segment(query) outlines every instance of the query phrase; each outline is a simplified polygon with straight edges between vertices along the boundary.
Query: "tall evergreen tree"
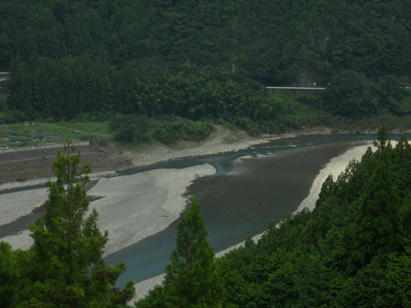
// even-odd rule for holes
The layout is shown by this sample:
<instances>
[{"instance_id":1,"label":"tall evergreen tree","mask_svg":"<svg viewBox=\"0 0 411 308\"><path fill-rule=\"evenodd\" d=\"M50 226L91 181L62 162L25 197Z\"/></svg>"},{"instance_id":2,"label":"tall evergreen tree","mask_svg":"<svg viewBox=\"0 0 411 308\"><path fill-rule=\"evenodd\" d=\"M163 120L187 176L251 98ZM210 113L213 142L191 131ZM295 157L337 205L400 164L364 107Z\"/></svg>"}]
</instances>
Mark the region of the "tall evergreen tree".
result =
<instances>
[{"instance_id":1,"label":"tall evergreen tree","mask_svg":"<svg viewBox=\"0 0 411 308\"><path fill-rule=\"evenodd\" d=\"M392 182L389 175L386 164L382 161L378 165L374 176L361 202L359 213L356 223L354 250L348 262L348 273L355 273L363 266L368 264L375 258L383 260L390 254L394 255L405 252L406 239L404 235L403 227L400 220L399 210L400 199L396 193L395 187Z\"/></svg>"},{"instance_id":2,"label":"tall evergreen tree","mask_svg":"<svg viewBox=\"0 0 411 308\"><path fill-rule=\"evenodd\" d=\"M388 143L389 145L390 141L388 137L388 133L386 128L387 127L383 126L378 130L377 134L377 138L378 139L374 140L374 144L378 149L379 152L383 151L387 145Z\"/></svg>"},{"instance_id":3,"label":"tall evergreen tree","mask_svg":"<svg viewBox=\"0 0 411 308\"><path fill-rule=\"evenodd\" d=\"M16 286L18 281L18 276L16 266L15 253L12 249L11 245L5 242L0 242L0 308L4 308L13 307L13 302L15 294L17 290Z\"/></svg>"},{"instance_id":4,"label":"tall evergreen tree","mask_svg":"<svg viewBox=\"0 0 411 308\"><path fill-rule=\"evenodd\" d=\"M46 208L46 214L29 227L34 241L33 246L26 252L21 252L19 263L24 278L21 282L20 307L123 307L134 294L133 282L129 281L123 291L113 287L119 275L127 268L123 263L108 267L102 257L104 247L108 239L108 231L102 234L97 226L98 212L94 209L88 213L89 201L86 195L85 187L89 181L88 174L90 170L89 165L80 163L80 153L72 155L75 149L69 137L65 149L67 154L59 154L52 168L57 178L57 182L48 182L49 197L45 204Z\"/></svg>"},{"instance_id":5,"label":"tall evergreen tree","mask_svg":"<svg viewBox=\"0 0 411 308\"><path fill-rule=\"evenodd\" d=\"M201 205L193 198L191 206L186 216L178 225L178 231L176 248L171 255L171 264L167 266L164 284L164 291L166 307L217 307L221 306L224 293L222 280L219 276L215 268L213 248L209 246L207 239L207 229L206 231L204 220L199 213Z\"/></svg>"}]
</instances>

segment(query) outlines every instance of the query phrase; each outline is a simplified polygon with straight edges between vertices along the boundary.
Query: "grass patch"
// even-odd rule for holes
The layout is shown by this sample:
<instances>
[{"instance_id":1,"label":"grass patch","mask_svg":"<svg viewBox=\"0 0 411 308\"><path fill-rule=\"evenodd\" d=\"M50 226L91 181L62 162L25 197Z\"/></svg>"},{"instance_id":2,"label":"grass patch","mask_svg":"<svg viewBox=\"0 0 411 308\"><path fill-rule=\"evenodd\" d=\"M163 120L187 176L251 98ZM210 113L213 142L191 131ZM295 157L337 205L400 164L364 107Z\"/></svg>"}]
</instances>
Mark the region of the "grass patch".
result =
<instances>
[{"instance_id":1,"label":"grass patch","mask_svg":"<svg viewBox=\"0 0 411 308\"><path fill-rule=\"evenodd\" d=\"M170 147L174 150L183 150L188 149L195 148L202 144L203 143L198 143L194 144L186 144L170 145Z\"/></svg>"},{"instance_id":2,"label":"grass patch","mask_svg":"<svg viewBox=\"0 0 411 308\"><path fill-rule=\"evenodd\" d=\"M229 122L226 121L226 123L225 121L223 125L222 123L222 127L223 127L231 131L236 133L237 131L233 124Z\"/></svg>"},{"instance_id":3,"label":"grass patch","mask_svg":"<svg viewBox=\"0 0 411 308\"><path fill-rule=\"evenodd\" d=\"M108 121L103 121L101 122L71 122L43 123L37 122L32 126L27 126L23 123L9 124L0 126L0 136L2 145L7 145L11 147L30 145L38 145L46 143L63 142L65 138L71 135L74 140L88 140L92 141L111 136L108 130Z\"/></svg>"},{"instance_id":4,"label":"grass patch","mask_svg":"<svg viewBox=\"0 0 411 308\"><path fill-rule=\"evenodd\" d=\"M236 136L238 137L226 137L224 138L224 142L228 144L235 143L241 139L240 136Z\"/></svg>"}]
</instances>

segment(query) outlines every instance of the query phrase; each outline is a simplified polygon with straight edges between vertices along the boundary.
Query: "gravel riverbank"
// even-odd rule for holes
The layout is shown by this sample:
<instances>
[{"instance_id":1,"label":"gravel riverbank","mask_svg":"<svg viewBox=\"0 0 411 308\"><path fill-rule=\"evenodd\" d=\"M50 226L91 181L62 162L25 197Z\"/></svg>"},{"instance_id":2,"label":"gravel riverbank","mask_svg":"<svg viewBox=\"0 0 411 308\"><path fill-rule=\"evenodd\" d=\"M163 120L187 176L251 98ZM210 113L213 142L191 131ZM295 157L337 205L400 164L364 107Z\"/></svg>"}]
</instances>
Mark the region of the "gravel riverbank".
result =
<instances>
[{"instance_id":1,"label":"gravel riverbank","mask_svg":"<svg viewBox=\"0 0 411 308\"><path fill-rule=\"evenodd\" d=\"M99 179L98 183L88 191L88 195L94 197L95 201L91 203L90 210L96 208L99 213L98 225L100 230L109 230L109 240L105 248L105 256L135 243L144 238L163 230L180 216L188 201L183 196L187 188L196 178L214 174L216 170L210 165L206 164L182 169L158 169L132 175L104 178ZM11 223L22 216L28 215L35 209L41 206L47 198L47 188L38 189L19 192L12 192L0 195L0 226ZM21 232L0 239L9 243L15 248L27 249L32 244L32 240L27 229Z\"/></svg>"},{"instance_id":2,"label":"gravel riverbank","mask_svg":"<svg viewBox=\"0 0 411 308\"><path fill-rule=\"evenodd\" d=\"M252 146L268 142L277 139L294 137L297 135L293 133L278 135L268 135L260 137L251 137L243 132L234 132L225 128L220 126L216 126L217 131L204 141L198 144L194 144L190 147L179 149L175 149L169 146L161 145L148 145L137 151L126 151L122 154L123 158L131 161L135 167L150 165L159 162L180 159L186 157L190 157L210 155L230 152L234 152L248 148ZM319 130L324 134L329 134L329 130Z\"/></svg>"},{"instance_id":3,"label":"gravel riverbank","mask_svg":"<svg viewBox=\"0 0 411 308\"><path fill-rule=\"evenodd\" d=\"M193 180L198 177L214 174L216 169L209 165L204 165L176 170L172 169L160 169L129 176L122 176L105 178L100 176L106 174L97 174L89 176L99 181L87 194L99 198L91 204L91 208L96 207L100 214L99 223L101 230L109 230L110 238L105 250L105 255L109 254L162 230L178 217L186 205L186 201L182 196ZM269 136L258 138L252 138L244 133L236 133L217 125L217 131L202 143L190 148L177 150L167 146L149 145L137 151L125 151L121 156L131 161L135 167L186 157L216 154L223 152L233 152L275 139L295 136L291 134L279 136ZM47 188L20 192L11 192L0 195L0 226L9 224L23 216L29 215L43 204L47 197ZM17 234L13 234L0 239L10 243L15 248L26 249L33 243L26 229ZM4 191L33 186L44 185L48 180L52 181L56 178L42 178L25 181L0 184L0 191ZM227 141L234 139L238 141L227 143ZM144 218L136 218L140 216Z\"/></svg>"}]
</instances>

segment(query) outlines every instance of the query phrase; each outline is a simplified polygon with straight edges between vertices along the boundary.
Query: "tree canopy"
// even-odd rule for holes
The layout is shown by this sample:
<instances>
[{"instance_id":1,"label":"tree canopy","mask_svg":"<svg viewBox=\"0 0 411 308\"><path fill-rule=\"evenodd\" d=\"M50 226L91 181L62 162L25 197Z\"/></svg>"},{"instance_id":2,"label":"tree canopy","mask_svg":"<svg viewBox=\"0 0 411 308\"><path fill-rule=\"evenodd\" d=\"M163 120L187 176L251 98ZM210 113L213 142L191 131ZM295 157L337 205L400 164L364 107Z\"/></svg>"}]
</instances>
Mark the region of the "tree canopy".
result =
<instances>
[{"instance_id":1,"label":"tree canopy","mask_svg":"<svg viewBox=\"0 0 411 308\"><path fill-rule=\"evenodd\" d=\"M305 210L299 213L287 215L279 227L270 226L260 241L256 244L250 241L245 246L230 253L218 261L218 266L225 278L225 285L230 294L227 300L241 307L287 307L406 307L411 299L407 289L410 284L408 273L410 260L410 223L408 219L410 202L410 168L410 146L404 135L394 148L388 140L385 128L379 131L379 139L376 144L385 144L373 153L370 147L363 156L361 162L353 161L335 181L330 176L324 183L316 207L312 212Z\"/></svg>"},{"instance_id":2,"label":"tree canopy","mask_svg":"<svg viewBox=\"0 0 411 308\"><path fill-rule=\"evenodd\" d=\"M108 231L102 234L97 225L98 214L95 209L89 212L89 201L86 195L85 187L89 181L87 174L90 170L88 164L80 164L80 153L75 154L73 145L69 137L66 146L66 154L59 153L53 166L53 170L57 178L56 182L48 182L49 196L45 204L46 214L30 226L31 236L34 240L34 244L26 251L19 250L14 253L6 243L0 243L0 265L11 266L11 268L0 268L1 285L0 290L2 307L124 307L134 294L134 283L130 280L124 289L119 289L114 286L117 279L127 267L122 263L108 267L102 256L104 247L108 239Z\"/></svg>"},{"instance_id":3,"label":"tree canopy","mask_svg":"<svg viewBox=\"0 0 411 308\"><path fill-rule=\"evenodd\" d=\"M217 270L214 260L214 253L212 248L207 241L207 233L204 220L199 212L201 207L199 203L196 203L193 196L191 206L186 215L178 225L178 229L175 249L170 256L171 263L165 268L165 277L162 285L157 287L148 294L147 298L136 303L136 307L199 307L221 307L225 296L225 291L222 278Z\"/></svg>"},{"instance_id":4,"label":"tree canopy","mask_svg":"<svg viewBox=\"0 0 411 308\"><path fill-rule=\"evenodd\" d=\"M407 56L411 47L410 9L407 0L364 1L350 0L329 1L317 0L235 1L221 0L210 2L187 0L182 1L114 0L90 0L26 1L4 0L0 5L0 69L11 71L7 87L10 96L8 105L1 109L7 114L3 121L19 120L25 118L49 120L73 119L83 116L89 119L101 119L115 113L145 115L152 118L162 114L175 115L195 120L220 117L233 122L233 118L244 124L247 119L253 122L268 120L276 121L287 112L279 106L278 99L260 91L264 86L275 85L329 86L318 106L334 115L357 119L371 115L388 113L401 116L411 113L411 100L404 100L403 88L410 85L411 59ZM282 102L288 104L285 98L280 98Z\"/></svg>"}]
</instances>

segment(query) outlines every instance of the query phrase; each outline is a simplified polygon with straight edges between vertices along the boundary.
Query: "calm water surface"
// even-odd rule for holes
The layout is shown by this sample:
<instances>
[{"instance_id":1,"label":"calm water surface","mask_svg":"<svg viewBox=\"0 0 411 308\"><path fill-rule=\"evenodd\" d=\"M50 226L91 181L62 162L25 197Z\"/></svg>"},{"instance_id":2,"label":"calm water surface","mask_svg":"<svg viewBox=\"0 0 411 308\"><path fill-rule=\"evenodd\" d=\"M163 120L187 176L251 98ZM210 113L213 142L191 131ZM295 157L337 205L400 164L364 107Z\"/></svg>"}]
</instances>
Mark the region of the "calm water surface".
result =
<instances>
[{"instance_id":1,"label":"calm water surface","mask_svg":"<svg viewBox=\"0 0 411 308\"><path fill-rule=\"evenodd\" d=\"M354 146L366 141L373 140L375 136L366 135L343 136L305 136L279 140L250 149L236 152L202 157L191 158L131 169L121 173L125 175L161 168L183 168L207 163L213 165L218 172L214 175L198 179L188 188L188 194L196 196L196 200L202 204L201 213L205 220L210 242L216 252L223 250L264 231L270 222L278 223L286 213L295 211L304 198L308 196L312 183L319 172L330 160ZM123 286L128 279L132 278L136 283L163 273L175 244L178 223L180 218L163 231L106 257L108 263L113 264L122 260L126 262L128 269L119 279L118 286ZM34 221L35 217L44 214L41 210L8 225L0 227L0 236L26 229L29 221ZM252 159L237 159L250 154ZM398 139L399 135L391 138Z\"/></svg>"},{"instance_id":2,"label":"calm water surface","mask_svg":"<svg viewBox=\"0 0 411 308\"><path fill-rule=\"evenodd\" d=\"M274 141L248 150L230 153L158 164L150 167L129 170L124 173L129 174L159 168L180 168L207 163L213 165L217 170L217 174L198 179L189 187L189 195L193 194L202 205L201 213L205 220L210 242L216 252L223 250L264 231L270 222L278 223L286 213L295 211L303 199L307 197L312 184L319 171L333 158L341 154L350 148L365 141L373 140L374 136L305 136ZM111 264L124 260L129 268L119 279L118 285L123 286L126 281L131 278L137 283L163 273L175 244L178 223L181 218L170 225L167 229L106 257L107 262ZM236 159L246 155L256 156L251 159L242 159L239 163Z\"/></svg>"}]
</instances>

